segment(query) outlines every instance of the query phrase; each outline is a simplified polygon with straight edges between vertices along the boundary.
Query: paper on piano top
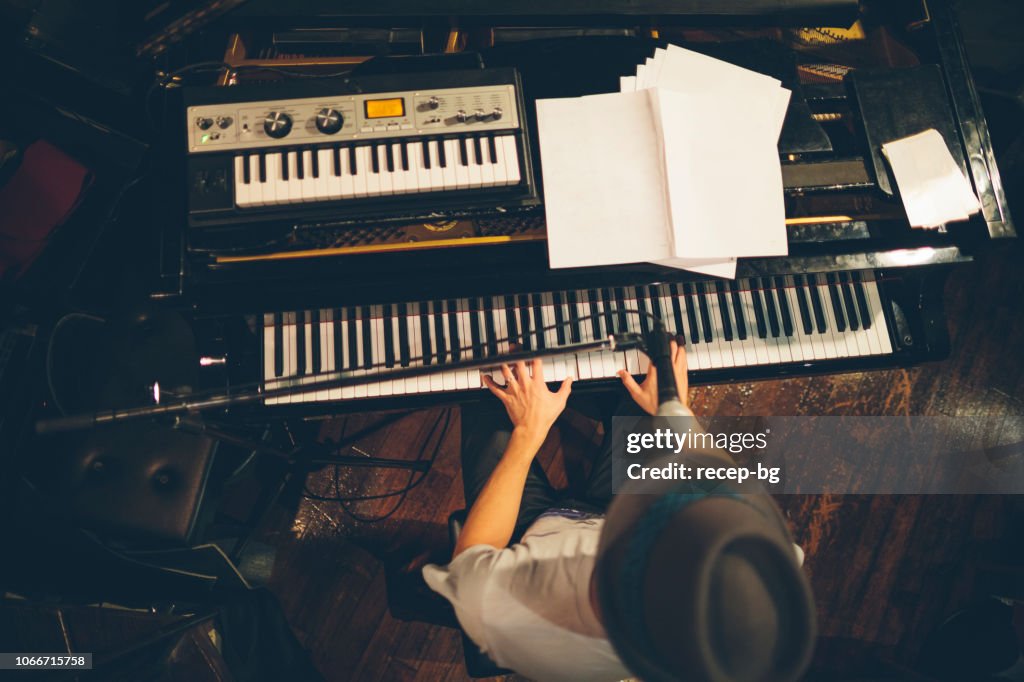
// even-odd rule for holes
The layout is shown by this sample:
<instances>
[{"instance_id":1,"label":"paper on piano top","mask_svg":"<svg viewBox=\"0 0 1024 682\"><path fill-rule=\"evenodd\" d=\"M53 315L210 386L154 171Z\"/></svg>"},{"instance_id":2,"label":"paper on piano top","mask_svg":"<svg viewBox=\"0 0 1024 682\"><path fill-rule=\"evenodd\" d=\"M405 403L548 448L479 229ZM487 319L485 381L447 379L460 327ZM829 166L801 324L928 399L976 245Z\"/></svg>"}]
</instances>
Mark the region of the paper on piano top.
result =
<instances>
[{"instance_id":1,"label":"paper on piano top","mask_svg":"<svg viewBox=\"0 0 1024 682\"><path fill-rule=\"evenodd\" d=\"M599 266L662 260L673 257L663 164L657 151L661 146L650 89L633 92L604 94L575 98L538 100L536 104L544 184L549 260L551 268Z\"/></svg>"},{"instance_id":2,"label":"paper on piano top","mask_svg":"<svg viewBox=\"0 0 1024 682\"><path fill-rule=\"evenodd\" d=\"M780 166L776 151L791 93L776 79L673 45L656 49L654 57L647 61L642 84L638 76L635 87L656 87L660 90L700 95L709 98L702 107L691 108L685 125L693 132L701 129L706 134L693 138L704 150L696 155L692 143L688 154L691 160L700 155L708 162L699 169L688 168L677 159L685 140L665 141L668 179L679 184L669 186L668 194L680 209L678 187L687 190L693 205L709 206L709 200L719 202L717 215L726 219L724 230L721 223L694 224L675 215L673 219L677 257L658 264L734 279L737 256L783 255L788 252ZM730 248L734 238L743 240L740 249ZM765 230L743 230L744 222L748 228L760 224ZM727 244L731 253L727 258L715 258L722 255ZM752 199L744 195L751 191L762 196ZM672 116L663 109L661 116L667 120ZM673 124L663 123L664 128L676 130ZM738 210L721 211L725 206ZM729 196L722 196L726 186ZM700 179L709 180L701 186Z\"/></svg>"},{"instance_id":3,"label":"paper on piano top","mask_svg":"<svg viewBox=\"0 0 1024 682\"><path fill-rule=\"evenodd\" d=\"M942 135L934 128L921 133L882 145L882 150L891 165L909 222L913 227L932 228L939 227L953 221L966 220L981 209L979 200L952 155Z\"/></svg>"}]
</instances>

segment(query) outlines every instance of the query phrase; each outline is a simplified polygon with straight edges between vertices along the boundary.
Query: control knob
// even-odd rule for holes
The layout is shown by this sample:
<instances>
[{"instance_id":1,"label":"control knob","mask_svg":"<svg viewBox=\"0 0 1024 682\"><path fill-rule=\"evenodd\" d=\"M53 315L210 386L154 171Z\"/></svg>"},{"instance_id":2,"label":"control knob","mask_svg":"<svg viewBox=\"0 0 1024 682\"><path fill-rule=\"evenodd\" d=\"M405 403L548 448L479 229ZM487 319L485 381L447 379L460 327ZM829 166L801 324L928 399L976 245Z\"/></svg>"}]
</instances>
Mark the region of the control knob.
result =
<instances>
[{"instance_id":1,"label":"control knob","mask_svg":"<svg viewBox=\"0 0 1024 682\"><path fill-rule=\"evenodd\" d=\"M484 121L487 117L487 113L482 109L477 109L474 113L475 119L479 121Z\"/></svg>"},{"instance_id":2,"label":"control knob","mask_svg":"<svg viewBox=\"0 0 1024 682\"><path fill-rule=\"evenodd\" d=\"M440 99L436 96L431 96L427 102L427 106L431 109L435 109L439 108L440 104Z\"/></svg>"},{"instance_id":3,"label":"control knob","mask_svg":"<svg viewBox=\"0 0 1024 682\"><path fill-rule=\"evenodd\" d=\"M466 122L468 119L468 113L464 110L461 109L456 112L455 116L457 121L462 122Z\"/></svg>"},{"instance_id":4,"label":"control knob","mask_svg":"<svg viewBox=\"0 0 1024 682\"><path fill-rule=\"evenodd\" d=\"M331 108L323 108L317 113L315 124L318 130L323 134L332 135L340 131L344 122L344 118L341 112Z\"/></svg>"},{"instance_id":5,"label":"control knob","mask_svg":"<svg viewBox=\"0 0 1024 682\"><path fill-rule=\"evenodd\" d=\"M197 118L196 123L197 127L202 130L207 130L212 127L213 123L214 123L213 119L205 117Z\"/></svg>"},{"instance_id":6,"label":"control knob","mask_svg":"<svg viewBox=\"0 0 1024 682\"><path fill-rule=\"evenodd\" d=\"M271 112L264 118L264 129L267 135L278 140L288 135L292 128L293 122L291 116L282 112Z\"/></svg>"},{"instance_id":7,"label":"control knob","mask_svg":"<svg viewBox=\"0 0 1024 682\"><path fill-rule=\"evenodd\" d=\"M501 107L494 107L490 115L493 120L497 120L501 119L503 115L503 111Z\"/></svg>"}]
</instances>

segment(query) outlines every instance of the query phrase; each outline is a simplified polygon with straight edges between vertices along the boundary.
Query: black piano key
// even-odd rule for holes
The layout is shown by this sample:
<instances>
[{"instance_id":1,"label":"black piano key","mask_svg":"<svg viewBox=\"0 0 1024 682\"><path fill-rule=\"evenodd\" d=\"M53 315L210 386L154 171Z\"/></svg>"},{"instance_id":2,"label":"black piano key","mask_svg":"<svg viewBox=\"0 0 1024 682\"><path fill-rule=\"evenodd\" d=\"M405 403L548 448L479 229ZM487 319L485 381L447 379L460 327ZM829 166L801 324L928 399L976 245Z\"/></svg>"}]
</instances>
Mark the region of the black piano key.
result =
<instances>
[{"instance_id":1,"label":"black piano key","mask_svg":"<svg viewBox=\"0 0 1024 682\"><path fill-rule=\"evenodd\" d=\"M421 143L422 149L422 156L424 168L430 170L432 161L431 159L429 140L423 139Z\"/></svg>"},{"instance_id":2,"label":"black piano key","mask_svg":"<svg viewBox=\"0 0 1024 682\"><path fill-rule=\"evenodd\" d=\"M759 285L762 289L762 293L764 306L767 313L767 319L772 338L779 338L781 331L780 326L779 313L771 281L768 277L762 277Z\"/></svg>"},{"instance_id":3,"label":"black piano key","mask_svg":"<svg viewBox=\"0 0 1024 682\"><path fill-rule=\"evenodd\" d=\"M375 144L370 146L371 156L371 167L372 173L376 174L380 174L379 146Z\"/></svg>"},{"instance_id":4,"label":"black piano key","mask_svg":"<svg viewBox=\"0 0 1024 682\"><path fill-rule=\"evenodd\" d=\"M747 329L747 323L744 311L744 305L740 295L740 291L735 281L729 281L727 284L730 294L736 327L736 331L737 335L740 340L746 340L748 336Z\"/></svg>"},{"instance_id":5,"label":"black piano key","mask_svg":"<svg viewBox=\"0 0 1024 682\"><path fill-rule=\"evenodd\" d=\"M332 310L333 326L333 343L334 365L336 371L340 371L346 368L344 362L344 343L342 329L343 322L342 311L339 307Z\"/></svg>"},{"instance_id":6,"label":"black piano key","mask_svg":"<svg viewBox=\"0 0 1024 682\"><path fill-rule=\"evenodd\" d=\"M723 282L715 281L714 286L716 293L723 325L723 334L725 341L732 342L734 338L730 309L725 287Z\"/></svg>"},{"instance_id":7,"label":"black piano key","mask_svg":"<svg viewBox=\"0 0 1024 682\"><path fill-rule=\"evenodd\" d=\"M352 146L348 147L349 163L349 174L354 176L358 174L360 171L358 167L357 158L356 148Z\"/></svg>"},{"instance_id":8,"label":"black piano key","mask_svg":"<svg viewBox=\"0 0 1024 682\"><path fill-rule=\"evenodd\" d=\"M826 280L833 312L834 319L838 332L845 332L846 328L846 320L842 308L841 298L838 289L835 273L826 273Z\"/></svg>"},{"instance_id":9,"label":"black piano key","mask_svg":"<svg viewBox=\"0 0 1024 682\"><path fill-rule=\"evenodd\" d=\"M288 182L290 173L290 166L289 153L285 152L280 155L281 157L281 179Z\"/></svg>"},{"instance_id":10,"label":"black piano key","mask_svg":"<svg viewBox=\"0 0 1024 682\"><path fill-rule=\"evenodd\" d=\"M481 141L480 137L474 135L473 140L473 145L476 165L483 165L483 155Z\"/></svg>"},{"instance_id":11,"label":"black piano key","mask_svg":"<svg viewBox=\"0 0 1024 682\"><path fill-rule=\"evenodd\" d=\"M786 282L782 276L774 276L775 290L775 294L781 314L782 328L784 334L788 337L792 337L794 333L794 329L791 311L788 303L787 288Z\"/></svg>"},{"instance_id":12,"label":"black piano key","mask_svg":"<svg viewBox=\"0 0 1024 682\"><path fill-rule=\"evenodd\" d=\"M695 282L694 287L698 303L698 307L700 314L704 341L709 343L714 340L713 333L712 322L707 299L708 294L704 282Z\"/></svg>"},{"instance_id":13,"label":"black piano key","mask_svg":"<svg viewBox=\"0 0 1024 682\"><path fill-rule=\"evenodd\" d=\"M494 307L491 297L483 297L484 311L484 333L486 338L487 354L492 357L498 354L498 342L494 319Z\"/></svg>"},{"instance_id":14,"label":"black piano key","mask_svg":"<svg viewBox=\"0 0 1024 682\"><path fill-rule=\"evenodd\" d=\"M484 356L483 339L480 323L480 316L481 304L478 298L470 298L468 301L468 309L467 311L471 337L472 357L475 359L480 359Z\"/></svg>"},{"instance_id":15,"label":"black piano key","mask_svg":"<svg viewBox=\"0 0 1024 682\"><path fill-rule=\"evenodd\" d=\"M685 305L689 331L688 339L695 344L700 343L700 331L698 327L697 312L697 303L694 297L692 286L688 281L682 284L683 299Z\"/></svg>"},{"instance_id":16,"label":"black piano key","mask_svg":"<svg viewBox=\"0 0 1024 682\"><path fill-rule=\"evenodd\" d=\"M868 303L863 285L862 277L860 271L853 271L851 275L853 287L862 325L865 330L870 330L872 323L872 315Z\"/></svg>"},{"instance_id":17,"label":"black piano key","mask_svg":"<svg viewBox=\"0 0 1024 682\"><path fill-rule=\"evenodd\" d=\"M321 372L322 364L320 341L320 311L317 309L310 312L311 323L312 339L311 349L312 353L311 364L313 373L317 374Z\"/></svg>"},{"instance_id":18,"label":"black piano key","mask_svg":"<svg viewBox=\"0 0 1024 682\"><path fill-rule=\"evenodd\" d=\"M392 308L391 304L385 304L382 309L383 334L385 363L385 368L393 368L395 365L395 342L392 324L393 319Z\"/></svg>"},{"instance_id":19,"label":"black piano key","mask_svg":"<svg viewBox=\"0 0 1024 682\"><path fill-rule=\"evenodd\" d=\"M794 275L795 290L794 289L798 304L799 312L804 333L810 335L813 330L813 322L806 296L807 296L805 282L803 275Z\"/></svg>"},{"instance_id":20,"label":"black piano key","mask_svg":"<svg viewBox=\"0 0 1024 682\"><path fill-rule=\"evenodd\" d=\"M410 171L410 166L408 150L408 143L400 143L400 148L401 164L403 171Z\"/></svg>"},{"instance_id":21,"label":"black piano key","mask_svg":"<svg viewBox=\"0 0 1024 682\"><path fill-rule=\"evenodd\" d=\"M262 183L267 183L266 157L266 153L259 153L258 156L259 180Z\"/></svg>"},{"instance_id":22,"label":"black piano key","mask_svg":"<svg viewBox=\"0 0 1024 682\"><path fill-rule=\"evenodd\" d=\"M496 141L494 135L488 135L487 139L489 154L489 159L492 164L497 164L497 158Z\"/></svg>"},{"instance_id":23,"label":"black piano key","mask_svg":"<svg viewBox=\"0 0 1024 682\"><path fill-rule=\"evenodd\" d=\"M408 329L408 308L407 303L397 303L397 312L399 328L399 337L398 341L399 347L399 362L402 367L410 367L410 343Z\"/></svg>"},{"instance_id":24,"label":"black piano key","mask_svg":"<svg viewBox=\"0 0 1024 682\"><path fill-rule=\"evenodd\" d=\"M518 298L518 308L521 332L521 340L523 348L528 350L534 347L533 341L531 337L533 332L531 318L531 309L528 295L520 295Z\"/></svg>"},{"instance_id":25,"label":"black piano key","mask_svg":"<svg viewBox=\"0 0 1024 682\"><path fill-rule=\"evenodd\" d=\"M459 161L460 165L464 166L468 166L468 152L467 145L465 137L458 137L459 154L460 158Z\"/></svg>"},{"instance_id":26,"label":"black piano key","mask_svg":"<svg viewBox=\"0 0 1024 682\"><path fill-rule=\"evenodd\" d=\"M561 292L553 292L552 296L553 300L556 338L559 345L566 344L566 322L563 309L564 300Z\"/></svg>"},{"instance_id":27,"label":"black piano key","mask_svg":"<svg viewBox=\"0 0 1024 682\"><path fill-rule=\"evenodd\" d=\"M815 275L811 274L806 276L808 291L812 306L812 310L818 334L824 334L827 330L827 321L824 314L823 304L820 297L818 287L819 283Z\"/></svg>"},{"instance_id":28,"label":"black piano key","mask_svg":"<svg viewBox=\"0 0 1024 682\"><path fill-rule=\"evenodd\" d=\"M852 331L858 331L860 327L854 301L852 288L850 283L849 274L845 272L838 273L839 287L841 291L849 326Z\"/></svg>"},{"instance_id":29,"label":"black piano key","mask_svg":"<svg viewBox=\"0 0 1024 682\"><path fill-rule=\"evenodd\" d=\"M768 332L766 322L766 314L761 296L760 285L752 278L749 282L750 292L754 310L757 333L759 338L764 339L768 337Z\"/></svg>"},{"instance_id":30,"label":"black piano key","mask_svg":"<svg viewBox=\"0 0 1024 682\"><path fill-rule=\"evenodd\" d=\"M458 311L457 302L453 299L449 299L446 304L447 310L450 354L452 361L458 362L461 358L461 347L463 342L461 338L458 320Z\"/></svg>"},{"instance_id":31,"label":"black piano key","mask_svg":"<svg viewBox=\"0 0 1024 682\"><path fill-rule=\"evenodd\" d=\"M635 286L636 301L636 305L642 333L646 335L651 331L651 321L648 317L648 308L645 295L644 286Z\"/></svg>"},{"instance_id":32,"label":"black piano key","mask_svg":"<svg viewBox=\"0 0 1024 682\"><path fill-rule=\"evenodd\" d=\"M673 315L675 322L676 335L682 342L685 346L686 333L685 335L682 307L680 303L680 293L678 284L672 282L669 286L669 292L672 304Z\"/></svg>"},{"instance_id":33,"label":"black piano key","mask_svg":"<svg viewBox=\"0 0 1024 682\"><path fill-rule=\"evenodd\" d=\"M274 313L273 317L274 331L274 371L275 377L281 377L284 371L283 367L284 363L283 356L283 315L280 313Z\"/></svg>"},{"instance_id":34,"label":"black piano key","mask_svg":"<svg viewBox=\"0 0 1024 682\"><path fill-rule=\"evenodd\" d=\"M580 326L580 318L578 310L578 298L577 293L573 290L569 290L566 295L567 299L567 304L569 315L569 335L572 342L577 343L581 342L582 334Z\"/></svg>"},{"instance_id":35,"label":"black piano key","mask_svg":"<svg viewBox=\"0 0 1024 682\"><path fill-rule=\"evenodd\" d=\"M393 150L393 144L385 144L384 146L385 152L386 166L388 173L393 173L395 170L395 166Z\"/></svg>"},{"instance_id":36,"label":"black piano key","mask_svg":"<svg viewBox=\"0 0 1024 682\"><path fill-rule=\"evenodd\" d=\"M340 147L335 146L332 150L332 154L333 174L336 178L341 176L341 152Z\"/></svg>"},{"instance_id":37,"label":"black piano key","mask_svg":"<svg viewBox=\"0 0 1024 682\"><path fill-rule=\"evenodd\" d=\"M419 304L419 312L421 344L424 365L430 365L432 357L432 349L430 329L430 321L428 316L429 310L429 305L426 301Z\"/></svg>"},{"instance_id":38,"label":"black piano key","mask_svg":"<svg viewBox=\"0 0 1024 682\"><path fill-rule=\"evenodd\" d=\"M447 362L448 350L448 345L446 337L446 329L443 305L439 300L432 303L432 311L434 319L434 330L435 354L438 364L443 364Z\"/></svg>"},{"instance_id":39,"label":"black piano key","mask_svg":"<svg viewBox=\"0 0 1024 682\"><path fill-rule=\"evenodd\" d=\"M544 330L545 326L543 316L543 304L540 293L531 295L536 343L536 349L546 349L546 341L544 337L545 332Z\"/></svg>"},{"instance_id":40,"label":"black piano key","mask_svg":"<svg viewBox=\"0 0 1024 682\"><path fill-rule=\"evenodd\" d=\"M512 296L505 296L504 301L508 339L509 344L519 344L518 323L517 323L515 298Z\"/></svg>"},{"instance_id":41,"label":"black piano key","mask_svg":"<svg viewBox=\"0 0 1024 682\"><path fill-rule=\"evenodd\" d=\"M659 289L656 285L648 285L648 297L651 307L651 311L655 318L663 321L665 320L665 316L661 301L661 293Z\"/></svg>"},{"instance_id":42,"label":"black piano key","mask_svg":"<svg viewBox=\"0 0 1024 682\"><path fill-rule=\"evenodd\" d=\"M297 375L302 376L306 374L305 329L305 319L306 313L303 311L296 314L296 337Z\"/></svg>"},{"instance_id":43,"label":"black piano key","mask_svg":"<svg viewBox=\"0 0 1024 682\"><path fill-rule=\"evenodd\" d=\"M363 360L362 365L364 369L370 369L374 366L373 355L373 343L372 314L369 306L362 306L361 310L362 324L362 344Z\"/></svg>"},{"instance_id":44,"label":"black piano key","mask_svg":"<svg viewBox=\"0 0 1024 682\"><path fill-rule=\"evenodd\" d=\"M304 180L304 170L305 166L304 159L306 152L300 151L296 151L296 175L298 180Z\"/></svg>"},{"instance_id":45,"label":"black piano key","mask_svg":"<svg viewBox=\"0 0 1024 682\"><path fill-rule=\"evenodd\" d=\"M359 348L357 336L357 321L356 308L350 307L345 311L348 340L348 361L346 369L351 370L356 370L359 366Z\"/></svg>"},{"instance_id":46,"label":"black piano key","mask_svg":"<svg viewBox=\"0 0 1024 682\"><path fill-rule=\"evenodd\" d=\"M442 168L447 168L447 157L445 147L444 140L437 140L438 158L438 165Z\"/></svg>"},{"instance_id":47,"label":"black piano key","mask_svg":"<svg viewBox=\"0 0 1024 682\"><path fill-rule=\"evenodd\" d=\"M313 178L319 178L320 174L319 163L319 157L318 150L315 149L310 152L311 154L311 166L312 174Z\"/></svg>"},{"instance_id":48,"label":"black piano key","mask_svg":"<svg viewBox=\"0 0 1024 682\"><path fill-rule=\"evenodd\" d=\"M617 288L613 291L606 288L599 290L604 312L603 321L604 331L606 335L615 333L617 331L624 331L627 324L627 320L625 316L624 310L626 306L626 297L625 290L621 288Z\"/></svg>"},{"instance_id":49,"label":"black piano key","mask_svg":"<svg viewBox=\"0 0 1024 682\"><path fill-rule=\"evenodd\" d=\"M246 155L247 156L243 156L243 178L242 180L244 184L251 184L250 156Z\"/></svg>"},{"instance_id":50,"label":"black piano key","mask_svg":"<svg viewBox=\"0 0 1024 682\"><path fill-rule=\"evenodd\" d=\"M596 340L604 337L599 309L597 303L599 295L596 290L590 289L587 293L589 304L590 325L592 329L593 335L591 340Z\"/></svg>"}]
</instances>

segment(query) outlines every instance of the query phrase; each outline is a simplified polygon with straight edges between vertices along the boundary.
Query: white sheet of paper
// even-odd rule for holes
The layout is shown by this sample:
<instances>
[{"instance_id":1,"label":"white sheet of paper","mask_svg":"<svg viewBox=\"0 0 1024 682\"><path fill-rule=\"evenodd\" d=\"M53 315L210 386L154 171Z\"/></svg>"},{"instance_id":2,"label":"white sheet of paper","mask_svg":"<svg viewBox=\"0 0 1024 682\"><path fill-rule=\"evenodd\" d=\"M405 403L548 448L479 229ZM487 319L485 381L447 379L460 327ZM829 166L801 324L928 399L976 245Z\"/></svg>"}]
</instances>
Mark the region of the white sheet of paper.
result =
<instances>
[{"instance_id":1,"label":"white sheet of paper","mask_svg":"<svg viewBox=\"0 0 1024 682\"><path fill-rule=\"evenodd\" d=\"M953 158L942 135L934 128L921 133L882 145L882 150L891 165L909 222L914 227L933 228L952 222L966 219L980 210L980 203L970 184Z\"/></svg>"},{"instance_id":2,"label":"white sheet of paper","mask_svg":"<svg viewBox=\"0 0 1024 682\"><path fill-rule=\"evenodd\" d=\"M661 260L672 257L669 221L665 199L664 176L657 151L661 146L652 106L652 91L615 93L578 98L543 100L537 102L538 127L544 183L549 259L551 268L594 266Z\"/></svg>"},{"instance_id":3,"label":"white sheet of paper","mask_svg":"<svg viewBox=\"0 0 1024 682\"><path fill-rule=\"evenodd\" d=\"M652 103L661 121L670 223L673 227L673 256L677 258L719 259L784 255L788 252L782 179L776 141L761 131L745 129L746 111L732 107L716 94L689 94L658 88L651 91Z\"/></svg>"},{"instance_id":4,"label":"white sheet of paper","mask_svg":"<svg viewBox=\"0 0 1024 682\"><path fill-rule=\"evenodd\" d=\"M735 279L736 273L737 259L733 258L723 260L711 259L695 259L673 258L654 262L658 265L674 268L727 279Z\"/></svg>"}]
</instances>

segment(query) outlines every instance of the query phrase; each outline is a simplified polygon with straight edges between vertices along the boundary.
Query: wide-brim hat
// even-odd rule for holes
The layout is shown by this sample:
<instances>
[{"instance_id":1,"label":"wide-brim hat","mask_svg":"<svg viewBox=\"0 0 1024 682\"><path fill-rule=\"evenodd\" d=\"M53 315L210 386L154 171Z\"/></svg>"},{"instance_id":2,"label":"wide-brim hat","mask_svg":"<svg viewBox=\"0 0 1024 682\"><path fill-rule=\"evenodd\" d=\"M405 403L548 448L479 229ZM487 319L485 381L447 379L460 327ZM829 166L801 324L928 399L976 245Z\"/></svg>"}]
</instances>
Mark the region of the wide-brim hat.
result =
<instances>
[{"instance_id":1,"label":"wide-brim hat","mask_svg":"<svg viewBox=\"0 0 1024 682\"><path fill-rule=\"evenodd\" d=\"M781 512L770 496L756 482L735 483L651 480L629 484L610 505L601 535L596 571L598 598L602 621L612 644L628 668L647 682L677 680L719 682L781 682L798 679L810 661L816 636L815 615L812 595ZM689 464L731 465L732 461L721 452L704 451L686 456Z\"/></svg>"}]
</instances>

